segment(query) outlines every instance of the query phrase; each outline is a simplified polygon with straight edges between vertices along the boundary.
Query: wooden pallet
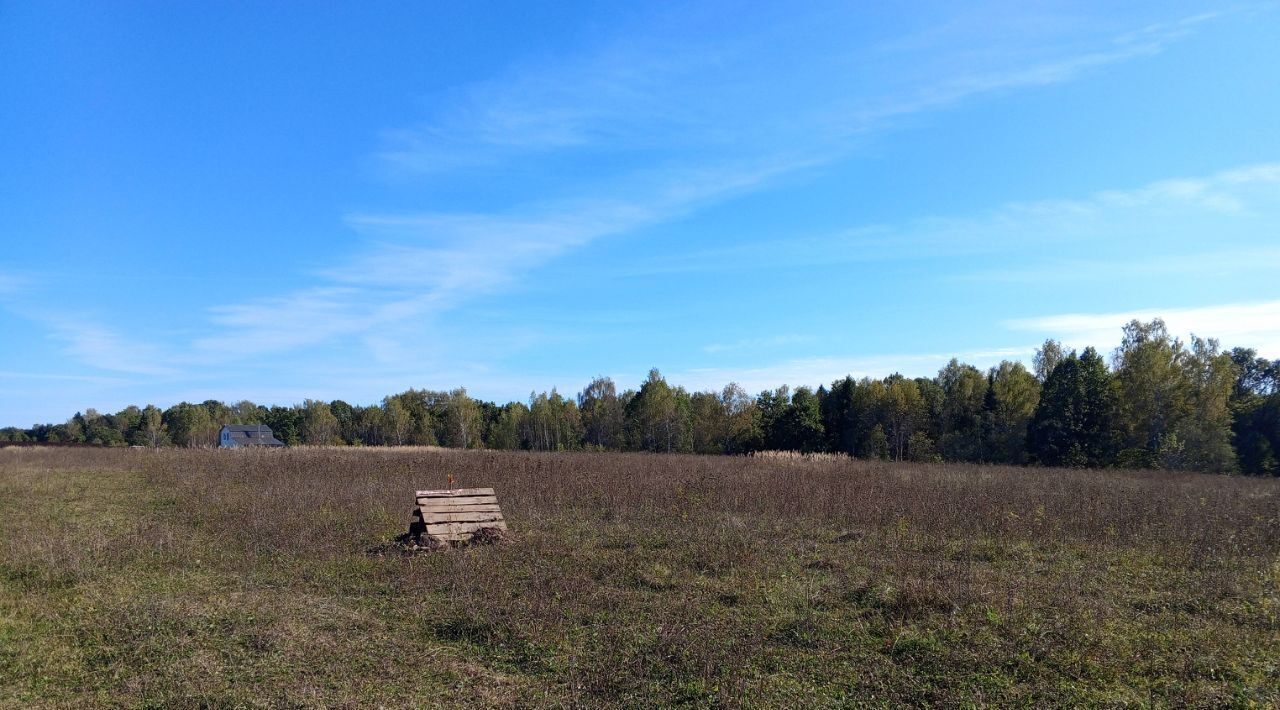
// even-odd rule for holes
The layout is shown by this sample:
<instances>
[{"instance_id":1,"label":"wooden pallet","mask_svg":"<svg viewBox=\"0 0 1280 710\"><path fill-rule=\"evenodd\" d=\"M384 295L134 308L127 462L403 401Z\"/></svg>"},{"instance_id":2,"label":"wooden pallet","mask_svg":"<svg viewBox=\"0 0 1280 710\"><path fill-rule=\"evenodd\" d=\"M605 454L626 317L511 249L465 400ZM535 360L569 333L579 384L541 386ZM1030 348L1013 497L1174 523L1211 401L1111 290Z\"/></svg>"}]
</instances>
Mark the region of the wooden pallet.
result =
<instances>
[{"instance_id":1,"label":"wooden pallet","mask_svg":"<svg viewBox=\"0 0 1280 710\"><path fill-rule=\"evenodd\" d=\"M477 531L483 528L507 528L493 488L475 488L471 489L436 490L417 490L411 531L417 531L444 541L452 542L468 540Z\"/></svg>"}]
</instances>

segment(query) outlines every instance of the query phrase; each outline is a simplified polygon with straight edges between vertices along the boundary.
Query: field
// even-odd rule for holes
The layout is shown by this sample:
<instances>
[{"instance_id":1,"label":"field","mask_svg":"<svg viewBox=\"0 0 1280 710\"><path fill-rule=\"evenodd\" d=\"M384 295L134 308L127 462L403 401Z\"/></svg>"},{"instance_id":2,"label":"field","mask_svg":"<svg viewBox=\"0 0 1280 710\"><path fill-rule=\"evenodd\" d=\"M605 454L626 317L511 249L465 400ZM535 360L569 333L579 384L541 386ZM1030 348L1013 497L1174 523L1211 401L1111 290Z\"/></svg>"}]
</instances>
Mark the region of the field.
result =
<instances>
[{"instance_id":1,"label":"field","mask_svg":"<svg viewBox=\"0 0 1280 710\"><path fill-rule=\"evenodd\" d=\"M336 449L245 452L0 449L0 706L590 706L1107 705L1275 706L1280 703L1280 480L1150 472L1080 471L779 458ZM420 555L400 555L388 542L407 528L414 488L443 487L448 472L463 486L495 486L517 542Z\"/></svg>"}]
</instances>

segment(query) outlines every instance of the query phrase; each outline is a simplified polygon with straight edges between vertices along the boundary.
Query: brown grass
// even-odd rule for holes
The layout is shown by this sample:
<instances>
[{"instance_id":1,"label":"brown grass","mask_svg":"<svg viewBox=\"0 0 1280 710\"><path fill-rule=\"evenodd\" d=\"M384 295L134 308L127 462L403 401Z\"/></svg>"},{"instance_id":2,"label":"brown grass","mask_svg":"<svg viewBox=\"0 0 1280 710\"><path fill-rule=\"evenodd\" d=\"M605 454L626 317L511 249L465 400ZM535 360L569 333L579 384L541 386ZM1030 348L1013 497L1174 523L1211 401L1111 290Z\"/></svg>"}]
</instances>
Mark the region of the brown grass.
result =
<instances>
[{"instance_id":1,"label":"brown grass","mask_svg":"<svg viewBox=\"0 0 1280 710\"><path fill-rule=\"evenodd\" d=\"M0 705L122 704L303 706L428 705L616 705L1062 704L1275 705L1280 697L1280 481L1147 472L1041 470L957 465L903 465L845 460L324 448L278 451L0 450ZM518 542L417 556L372 556L367 552L407 530L414 489L441 486L450 472L461 486L494 486Z\"/></svg>"}]
</instances>

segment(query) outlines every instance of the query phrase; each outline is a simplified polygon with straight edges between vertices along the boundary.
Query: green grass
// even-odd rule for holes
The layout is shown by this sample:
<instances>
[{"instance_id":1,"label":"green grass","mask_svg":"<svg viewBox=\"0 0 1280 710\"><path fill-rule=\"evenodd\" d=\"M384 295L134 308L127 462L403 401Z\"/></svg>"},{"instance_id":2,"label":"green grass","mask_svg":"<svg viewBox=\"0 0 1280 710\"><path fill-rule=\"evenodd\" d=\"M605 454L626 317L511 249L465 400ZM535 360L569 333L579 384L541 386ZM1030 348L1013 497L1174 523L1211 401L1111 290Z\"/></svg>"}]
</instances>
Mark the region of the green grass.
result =
<instances>
[{"instance_id":1,"label":"green grass","mask_svg":"<svg viewBox=\"0 0 1280 710\"><path fill-rule=\"evenodd\" d=\"M296 707L441 705L653 706L1133 705L1270 707L1280 703L1280 482L1203 476L824 462L804 464L690 457L423 452L299 451L263 453L0 450L0 706ZM514 544L405 557L367 552L406 529L412 489L437 483L447 470L467 485L495 485L519 541Z\"/></svg>"}]
</instances>

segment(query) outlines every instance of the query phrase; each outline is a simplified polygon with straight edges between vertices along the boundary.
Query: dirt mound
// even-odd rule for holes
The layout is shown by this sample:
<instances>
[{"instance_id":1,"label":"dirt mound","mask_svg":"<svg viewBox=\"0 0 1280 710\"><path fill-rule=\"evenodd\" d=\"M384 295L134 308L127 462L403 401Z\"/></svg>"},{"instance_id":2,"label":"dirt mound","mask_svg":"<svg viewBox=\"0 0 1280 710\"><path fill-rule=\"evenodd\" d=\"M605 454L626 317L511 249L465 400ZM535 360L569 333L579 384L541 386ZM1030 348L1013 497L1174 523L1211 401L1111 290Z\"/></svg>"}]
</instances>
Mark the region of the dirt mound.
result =
<instances>
[{"instance_id":1,"label":"dirt mound","mask_svg":"<svg viewBox=\"0 0 1280 710\"><path fill-rule=\"evenodd\" d=\"M503 545L512 543L516 541L515 536L508 531L504 529L493 527L486 527L476 531L469 540L467 544Z\"/></svg>"},{"instance_id":2,"label":"dirt mound","mask_svg":"<svg viewBox=\"0 0 1280 710\"><path fill-rule=\"evenodd\" d=\"M372 557L405 556L445 551L456 548L474 545L504 545L513 543L517 539L508 531L497 528L483 528L478 530L467 540L450 543L435 537L416 532L405 533L398 536L392 541L373 546L367 550L367 554Z\"/></svg>"}]
</instances>

